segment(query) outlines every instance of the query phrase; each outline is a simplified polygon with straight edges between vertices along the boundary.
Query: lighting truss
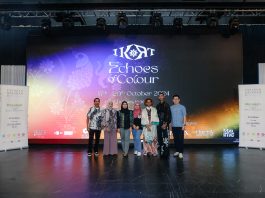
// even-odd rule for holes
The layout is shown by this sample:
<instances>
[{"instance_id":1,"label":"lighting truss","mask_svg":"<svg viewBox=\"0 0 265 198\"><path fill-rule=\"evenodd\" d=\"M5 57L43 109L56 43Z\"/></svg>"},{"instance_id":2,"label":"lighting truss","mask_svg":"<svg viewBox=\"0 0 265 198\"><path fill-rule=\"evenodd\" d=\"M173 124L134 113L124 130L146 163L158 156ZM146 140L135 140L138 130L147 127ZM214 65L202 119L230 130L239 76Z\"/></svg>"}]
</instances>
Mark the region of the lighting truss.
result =
<instances>
[{"instance_id":1,"label":"lighting truss","mask_svg":"<svg viewBox=\"0 0 265 198\"><path fill-rule=\"evenodd\" d=\"M197 18L203 18L208 17L210 13L214 13L220 16L219 21L219 25L227 25L230 18L235 17L239 17L241 24L255 24L254 18L265 18L265 9L223 9L214 9L209 9L104 9L82 10L54 10L32 11L0 11L0 16L7 15L11 17L11 19L17 20L30 19L37 21L46 18L55 19L58 13L72 13L72 17L77 18L81 18L86 22L79 25L82 26L96 26L96 18L105 18L107 25L117 25L116 19L119 13L125 13L128 18L128 25L149 25L149 20L153 13L160 13L164 21L164 25L173 25L174 18L183 18L183 25L202 25ZM28 26L37 27L41 25L36 23L33 23ZM61 24L56 22L52 22L52 26L60 26ZM22 26L18 24L12 25L13 26ZM259 24L261 22L256 22Z\"/></svg>"}]
</instances>

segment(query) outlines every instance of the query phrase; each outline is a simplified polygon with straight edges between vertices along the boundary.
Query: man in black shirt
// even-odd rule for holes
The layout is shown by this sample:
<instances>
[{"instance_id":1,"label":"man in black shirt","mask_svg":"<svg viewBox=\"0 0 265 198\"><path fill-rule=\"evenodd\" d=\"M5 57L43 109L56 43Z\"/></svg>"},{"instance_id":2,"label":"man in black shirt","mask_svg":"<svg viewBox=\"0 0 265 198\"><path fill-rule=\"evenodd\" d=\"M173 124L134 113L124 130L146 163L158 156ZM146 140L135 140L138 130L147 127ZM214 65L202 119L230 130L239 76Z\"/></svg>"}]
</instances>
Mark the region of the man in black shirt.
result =
<instances>
[{"instance_id":1,"label":"man in black shirt","mask_svg":"<svg viewBox=\"0 0 265 198\"><path fill-rule=\"evenodd\" d=\"M159 147L158 148L160 155L163 155L165 150L166 148L168 152L168 145L169 141L168 136L168 132L167 130L169 125L171 121L171 113L169 104L165 101L165 94L162 92L160 92L158 98L160 102L156 106L159 119L159 124L157 127L157 134Z\"/></svg>"}]
</instances>

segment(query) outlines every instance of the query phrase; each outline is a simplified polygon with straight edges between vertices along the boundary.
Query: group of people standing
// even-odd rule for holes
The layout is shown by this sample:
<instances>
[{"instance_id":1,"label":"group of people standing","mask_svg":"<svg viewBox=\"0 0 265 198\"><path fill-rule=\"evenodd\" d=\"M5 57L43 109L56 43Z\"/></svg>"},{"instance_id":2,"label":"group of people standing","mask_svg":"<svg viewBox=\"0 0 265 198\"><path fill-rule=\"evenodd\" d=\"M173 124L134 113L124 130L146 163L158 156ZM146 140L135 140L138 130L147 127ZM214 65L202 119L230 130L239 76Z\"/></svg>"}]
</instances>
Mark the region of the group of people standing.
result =
<instances>
[{"instance_id":1,"label":"group of people standing","mask_svg":"<svg viewBox=\"0 0 265 198\"><path fill-rule=\"evenodd\" d=\"M165 100L165 96L163 92L160 92L158 97L159 102L156 107L153 107L153 100L150 98L146 98L144 102L145 108L142 109L140 103L134 103L134 110L129 110L127 101L123 101L121 105L121 109L118 111L113 108L113 102L108 102L107 107L101 111L100 104L100 98L94 98L94 106L90 108L87 114L87 129L89 133L88 156L92 156L92 150L94 150L94 155L98 157L98 148L101 130L104 130L104 138L103 155L118 155L117 132L120 133L121 143L124 158L128 156L130 141L130 135L132 131L134 142L134 154L138 156L144 155L153 156L169 154L168 146L169 142L169 137L168 132L169 130L173 132L174 142L176 150L174 154L175 157L183 158L184 131L186 124L186 109L180 102L180 95L173 95L173 104L171 107ZM143 150L142 152L141 135L143 135Z\"/></svg>"}]
</instances>

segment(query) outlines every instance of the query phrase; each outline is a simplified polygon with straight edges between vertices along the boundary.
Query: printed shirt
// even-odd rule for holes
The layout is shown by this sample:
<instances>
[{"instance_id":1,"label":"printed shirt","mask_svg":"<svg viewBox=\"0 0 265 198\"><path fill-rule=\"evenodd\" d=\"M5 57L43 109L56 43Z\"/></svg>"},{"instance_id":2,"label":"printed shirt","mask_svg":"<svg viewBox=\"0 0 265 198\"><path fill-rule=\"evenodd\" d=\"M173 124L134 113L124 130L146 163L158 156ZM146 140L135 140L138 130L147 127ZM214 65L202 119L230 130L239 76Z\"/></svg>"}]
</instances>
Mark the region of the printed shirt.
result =
<instances>
[{"instance_id":1,"label":"printed shirt","mask_svg":"<svg viewBox=\"0 0 265 198\"><path fill-rule=\"evenodd\" d=\"M118 118L117 111L113 109L106 109L102 111L102 127L105 127L109 129L110 130L118 129L117 128L118 123Z\"/></svg>"},{"instance_id":2,"label":"printed shirt","mask_svg":"<svg viewBox=\"0 0 265 198\"><path fill-rule=\"evenodd\" d=\"M92 107L91 107L87 114L87 116L89 119L89 128L93 130L101 130L102 115L102 111L101 113L100 108Z\"/></svg>"}]
</instances>

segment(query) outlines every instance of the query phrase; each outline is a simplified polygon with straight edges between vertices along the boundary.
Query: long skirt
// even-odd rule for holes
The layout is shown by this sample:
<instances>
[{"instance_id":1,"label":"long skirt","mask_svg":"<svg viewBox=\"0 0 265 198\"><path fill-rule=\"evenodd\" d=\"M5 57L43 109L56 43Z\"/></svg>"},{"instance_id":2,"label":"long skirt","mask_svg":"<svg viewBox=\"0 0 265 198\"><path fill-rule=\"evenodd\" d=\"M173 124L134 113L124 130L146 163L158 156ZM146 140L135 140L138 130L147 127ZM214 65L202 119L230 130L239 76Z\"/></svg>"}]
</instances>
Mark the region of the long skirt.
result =
<instances>
[{"instance_id":1,"label":"long skirt","mask_svg":"<svg viewBox=\"0 0 265 198\"><path fill-rule=\"evenodd\" d=\"M103 155L109 155L109 154L111 155L118 154L117 141L117 137L116 128L115 130L105 131L104 132L104 142L103 151Z\"/></svg>"}]
</instances>

